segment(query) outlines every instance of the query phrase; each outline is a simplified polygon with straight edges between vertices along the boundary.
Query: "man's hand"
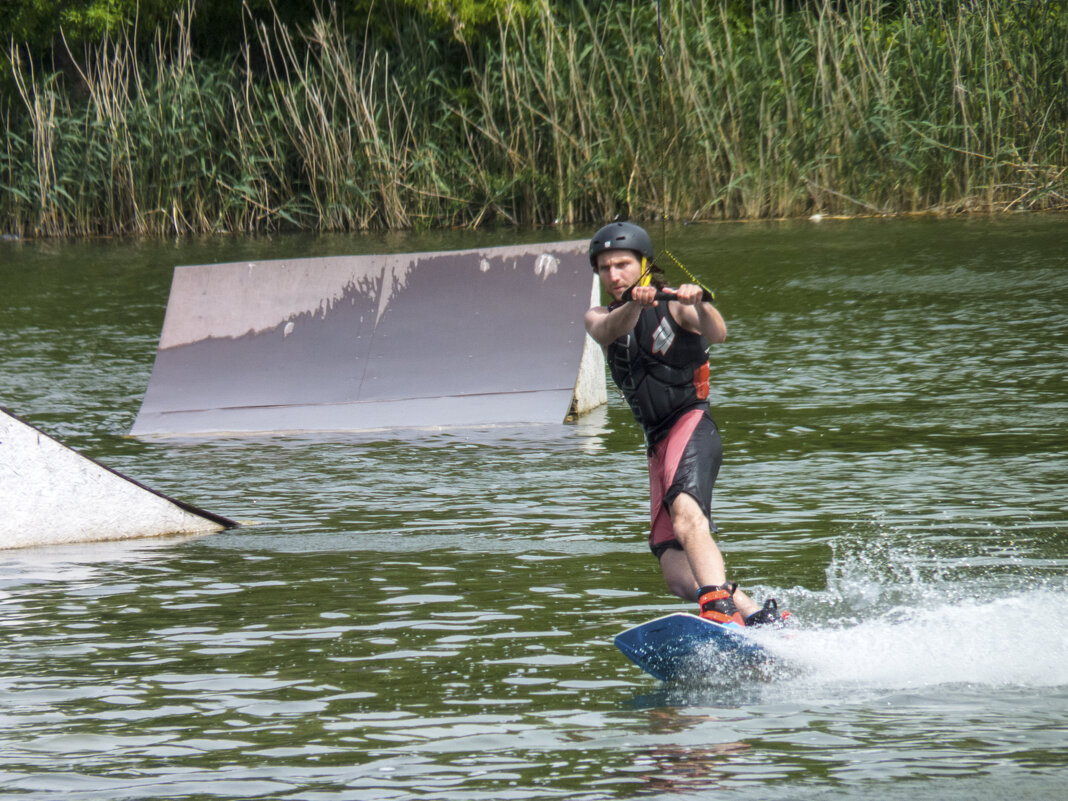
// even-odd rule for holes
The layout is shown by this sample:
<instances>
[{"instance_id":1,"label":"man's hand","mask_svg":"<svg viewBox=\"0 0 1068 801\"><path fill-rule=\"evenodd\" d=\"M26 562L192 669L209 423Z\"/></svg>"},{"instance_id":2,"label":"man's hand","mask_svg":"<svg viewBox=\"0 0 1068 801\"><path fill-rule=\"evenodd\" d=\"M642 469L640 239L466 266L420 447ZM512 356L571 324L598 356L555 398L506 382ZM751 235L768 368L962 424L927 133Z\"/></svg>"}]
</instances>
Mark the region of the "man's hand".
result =
<instances>
[{"instance_id":1,"label":"man's hand","mask_svg":"<svg viewBox=\"0 0 1068 801\"><path fill-rule=\"evenodd\" d=\"M657 291L655 287L651 286L638 286L630 288L630 301L636 303L643 307L650 307L656 305L656 297Z\"/></svg>"},{"instance_id":2,"label":"man's hand","mask_svg":"<svg viewBox=\"0 0 1068 801\"><path fill-rule=\"evenodd\" d=\"M705 295L705 290L700 286L693 284L683 284L675 291L677 296L676 300L683 305L694 306L702 302Z\"/></svg>"}]
</instances>

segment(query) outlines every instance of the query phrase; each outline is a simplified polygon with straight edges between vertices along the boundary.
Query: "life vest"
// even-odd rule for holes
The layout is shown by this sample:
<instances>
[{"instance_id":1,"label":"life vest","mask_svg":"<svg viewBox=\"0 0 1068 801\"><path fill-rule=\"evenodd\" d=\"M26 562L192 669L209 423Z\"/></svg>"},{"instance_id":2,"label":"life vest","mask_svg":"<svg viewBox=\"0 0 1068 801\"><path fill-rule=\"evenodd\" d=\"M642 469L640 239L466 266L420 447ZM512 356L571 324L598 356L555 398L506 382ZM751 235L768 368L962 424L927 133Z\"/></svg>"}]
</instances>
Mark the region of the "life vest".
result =
<instances>
[{"instance_id":1,"label":"life vest","mask_svg":"<svg viewBox=\"0 0 1068 801\"><path fill-rule=\"evenodd\" d=\"M684 413L694 408L707 407L709 391L708 342L706 338L682 328L668 311L669 302L659 302L656 306L643 309L633 330L609 344L606 350L606 359L614 381L624 395L650 446L667 434L676 420Z\"/></svg>"}]
</instances>

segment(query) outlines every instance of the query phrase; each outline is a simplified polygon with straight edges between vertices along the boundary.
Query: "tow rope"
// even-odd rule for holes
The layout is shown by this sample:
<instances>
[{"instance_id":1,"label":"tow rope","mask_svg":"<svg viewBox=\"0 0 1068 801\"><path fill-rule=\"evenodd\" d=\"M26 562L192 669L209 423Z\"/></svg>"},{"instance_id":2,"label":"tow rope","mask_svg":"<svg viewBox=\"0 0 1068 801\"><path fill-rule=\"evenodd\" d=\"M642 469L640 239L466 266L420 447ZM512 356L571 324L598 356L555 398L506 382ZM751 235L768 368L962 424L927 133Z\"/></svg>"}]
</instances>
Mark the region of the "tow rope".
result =
<instances>
[{"instance_id":1,"label":"tow rope","mask_svg":"<svg viewBox=\"0 0 1068 801\"><path fill-rule=\"evenodd\" d=\"M692 274L667 247L666 219L667 189L667 171L664 165L667 151L667 144L665 140L659 149L660 171L662 184L660 217L661 227L661 240L664 244L663 252L679 270L689 278L692 283L700 287L704 291L703 302L711 302L715 297L714 293ZM663 125L664 115L664 84L666 83L664 62L665 50L663 39L663 28L661 6L661 0L656 1L658 75L657 92L658 117ZM635 286L648 286L651 282L651 264L647 267L643 258L641 277ZM629 298L630 287L624 296Z\"/></svg>"}]
</instances>

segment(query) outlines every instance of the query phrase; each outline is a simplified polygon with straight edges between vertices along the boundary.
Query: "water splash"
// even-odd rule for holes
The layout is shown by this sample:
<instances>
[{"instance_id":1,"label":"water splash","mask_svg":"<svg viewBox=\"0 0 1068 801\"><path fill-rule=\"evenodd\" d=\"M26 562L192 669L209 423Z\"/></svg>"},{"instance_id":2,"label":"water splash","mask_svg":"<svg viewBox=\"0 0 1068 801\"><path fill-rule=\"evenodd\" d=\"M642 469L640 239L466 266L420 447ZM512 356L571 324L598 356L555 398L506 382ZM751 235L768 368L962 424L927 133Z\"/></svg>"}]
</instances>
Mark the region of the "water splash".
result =
<instances>
[{"instance_id":1,"label":"water splash","mask_svg":"<svg viewBox=\"0 0 1068 801\"><path fill-rule=\"evenodd\" d=\"M883 689L917 688L943 684L965 684L1004 687L1054 687L1068 684L1068 594L1043 588L996 599L976 599L969 602L949 601L912 610L907 621L895 612L843 628L833 627L802 628L767 643L781 659L799 673L797 679L808 684L851 684Z\"/></svg>"},{"instance_id":2,"label":"water splash","mask_svg":"<svg viewBox=\"0 0 1068 801\"><path fill-rule=\"evenodd\" d=\"M842 538L834 544L834 555L828 568L826 591L771 591L793 609L799 624L790 632L753 632L775 652L794 681L807 685L849 685L879 689L923 688L946 684L960 684L996 687L1052 687L1068 685L1068 578L1050 562L990 551L1003 548L1003 544L919 541L891 536Z\"/></svg>"}]
</instances>

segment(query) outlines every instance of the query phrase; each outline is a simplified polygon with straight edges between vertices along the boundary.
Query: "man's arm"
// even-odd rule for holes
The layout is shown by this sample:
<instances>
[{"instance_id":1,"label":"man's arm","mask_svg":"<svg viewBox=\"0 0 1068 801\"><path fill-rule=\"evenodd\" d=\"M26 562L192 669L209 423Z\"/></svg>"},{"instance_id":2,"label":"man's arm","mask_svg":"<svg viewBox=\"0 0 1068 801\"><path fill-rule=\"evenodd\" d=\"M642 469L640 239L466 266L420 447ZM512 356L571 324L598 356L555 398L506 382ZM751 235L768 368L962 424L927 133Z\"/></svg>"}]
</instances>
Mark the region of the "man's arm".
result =
<instances>
[{"instance_id":1,"label":"man's arm","mask_svg":"<svg viewBox=\"0 0 1068 801\"><path fill-rule=\"evenodd\" d=\"M703 336L712 344L725 342L727 331L726 323L718 311L710 302L702 302L703 292L701 287L691 284L684 284L676 290L678 299L672 303L671 311L677 322L685 329Z\"/></svg>"},{"instance_id":2,"label":"man's arm","mask_svg":"<svg viewBox=\"0 0 1068 801\"><path fill-rule=\"evenodd\" d=\"M586 330L595 341L602 346L607 346L615 340L633 330L640 316L642 309L656 304L655 297L656 291L654 287L634 287L631 291L631 300L611 310L603 306L593 307L586 312L584 319Z\"/></svg>"}]
</instances>

